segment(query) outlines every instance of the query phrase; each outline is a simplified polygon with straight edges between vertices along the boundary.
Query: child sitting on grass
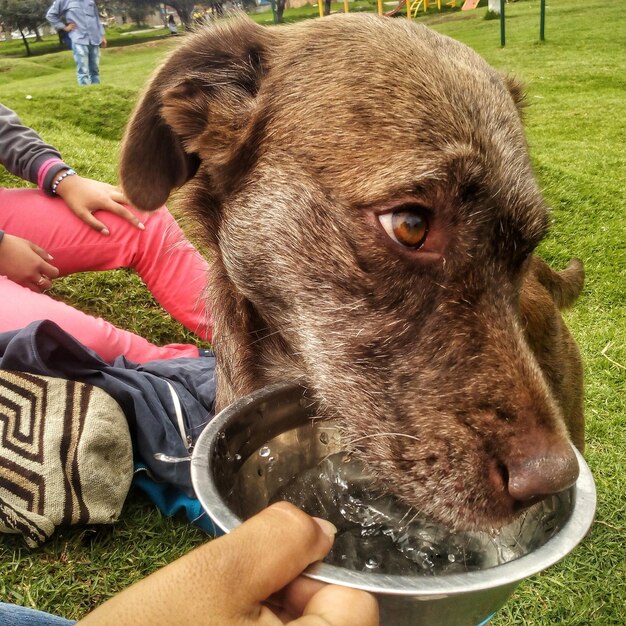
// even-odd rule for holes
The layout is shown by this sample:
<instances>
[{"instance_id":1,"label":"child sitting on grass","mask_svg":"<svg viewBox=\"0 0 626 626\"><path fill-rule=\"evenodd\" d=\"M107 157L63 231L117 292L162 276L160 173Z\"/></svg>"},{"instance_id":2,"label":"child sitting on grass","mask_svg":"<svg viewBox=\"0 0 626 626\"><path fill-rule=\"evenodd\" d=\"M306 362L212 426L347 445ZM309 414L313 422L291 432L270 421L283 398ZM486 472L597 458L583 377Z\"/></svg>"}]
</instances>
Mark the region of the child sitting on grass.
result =
<instances>
[{"instance_id":1,"label":"child sitting on grass","mask_svg":"<svg viewBox=\"0 0 626 626\"><path fill-rule=\"evenodd\" d=\"M138 364L157 359L198 356L199 348L190 344L173 344L158 346L131 332L118 328L105 320L88 315L45 294L56 278L79 272L123 268L133 268L164 309L203 340L211 341L212 321L205 305L204 294L208 278L208 264L187 239L166 207L145 215L131 207L121 191L108 184L82 177L62 161L59 151L46 143L31 129L24 126L13 111L0 104L0 162L12 173L38 185L39 189L0 189L0 332L21 329L34 320L50 319L108 362L121 354Z\"/></svg>"}]
</instances>

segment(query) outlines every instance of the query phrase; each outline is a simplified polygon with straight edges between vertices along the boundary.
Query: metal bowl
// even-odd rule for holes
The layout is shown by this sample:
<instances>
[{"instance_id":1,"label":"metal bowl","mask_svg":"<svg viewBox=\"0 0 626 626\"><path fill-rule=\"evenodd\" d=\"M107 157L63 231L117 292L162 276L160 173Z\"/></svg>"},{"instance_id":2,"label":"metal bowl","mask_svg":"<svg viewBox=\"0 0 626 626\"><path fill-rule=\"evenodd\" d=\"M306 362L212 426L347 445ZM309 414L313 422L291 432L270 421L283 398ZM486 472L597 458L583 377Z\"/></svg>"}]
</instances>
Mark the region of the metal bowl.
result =
<instances>
[{"instance_id":1,"label":"metal bowl","mask_svg":"<svg viewBox=\"0 0 626 626\"><path fill-rule=\"evenodd\" d=\"M278 459L274 467L276 477L281 476L276 466L293 475L312 467L325 456L341 449L337 435L321 437L311 418L315 416L315 404L306 397L302 387L291 384L276 384L257 391L239 400L218 414L207 426L197 441L191 463L191 475L196 494L207 513L223 531L228 532L268 505L275 490L271 478L262 474L267 468L259 459L259 450L270 440L272 452ZM584 538L592 523L596 504L595 486L588 465L576 450L580 471L579 477L565 502L571 502L561 529L538 549L513 561L484 570L434 576L405 576L355 571L324 563L315 563L304 574L317 580L370 591L378 598L382 626L474 626L486 623L505 602L520 581L547 568L562 559Z\"/></svg>"}]
</instances>

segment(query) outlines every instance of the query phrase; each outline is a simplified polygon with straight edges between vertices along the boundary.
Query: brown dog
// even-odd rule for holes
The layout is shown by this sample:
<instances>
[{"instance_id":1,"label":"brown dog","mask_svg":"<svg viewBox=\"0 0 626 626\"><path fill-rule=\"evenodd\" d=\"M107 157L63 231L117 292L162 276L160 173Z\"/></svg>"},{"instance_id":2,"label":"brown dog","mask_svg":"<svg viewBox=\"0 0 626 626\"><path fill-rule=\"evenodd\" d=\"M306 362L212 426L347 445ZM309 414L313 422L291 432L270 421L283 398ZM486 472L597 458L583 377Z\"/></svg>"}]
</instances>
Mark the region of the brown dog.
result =
<instances>
[{"instance_id":1,"label":"brown dog","mask_svg":"<svg viewBox=\"0 0 626 626\"><path fill-rule=\"evenodd\" d=\"M547 210L532 173L519 112L520 88L502 77L465 45L403 20L351 15L332 17L279 28L264 28L242 19L189 36L153 77L129 124L122 151L121 180L130 200L141 209L157 209L175 188L186 184L186 206L204 225L214 256L212 297L219 364L219 406L266 384L283 380L301 381L319 401L324 415L342 418L346 445L352 446L398 495L430 517L457 528L482 528L504 524L529 503L570 486L579 472L564 422L582 448L581 360L555 306L571 304L582 287L582 269L578 263L558 275L531 254L548 228Z\"/></svg>"}]
</instances>

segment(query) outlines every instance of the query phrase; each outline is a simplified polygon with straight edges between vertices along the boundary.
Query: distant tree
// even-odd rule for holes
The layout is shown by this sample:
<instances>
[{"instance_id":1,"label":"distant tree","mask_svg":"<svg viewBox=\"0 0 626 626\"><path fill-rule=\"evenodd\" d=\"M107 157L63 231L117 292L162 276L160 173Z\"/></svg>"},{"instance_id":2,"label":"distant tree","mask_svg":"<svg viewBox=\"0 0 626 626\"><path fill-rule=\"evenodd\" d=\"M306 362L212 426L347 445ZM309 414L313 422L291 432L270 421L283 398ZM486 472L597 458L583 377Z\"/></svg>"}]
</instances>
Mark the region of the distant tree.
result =
<instances>
[{"instance_id":1,"label":"distant tree","mask_svg":"<svg viewBox=\"0 0 626 626\"><path fill-rule=\"evenodd\" d=\"M46 21L45 16L51 2L51 0L0 0L0 19L4 24L6 29L17 29L20 33L25 46L27 55L30 56L31 52L25 33L30 30L35 33L38 40L41 39L39 34L38 27Z\"/></svg>"},{"instance_id":2,"label":"distant tree","mask_svg":"<svg viewBox=\"0 0 626 626\"><path fill-rule=\"evenodd\" d=\"M158 0L119 0L119 5L122 13L126 14L128 17L138 25L144 24L148 15L159 9L158 8L160 3Z\"/></svg>"},{"instance_id":3,"label":"distant tree","mask_svg":"<svg viewBox=\"0 0 626 626\"><path fill-rule=\"evenodd\" d=\"M112 16L124 18L127 14L127 8L123 0L97 0L97 3L100 9L100 13L102 14L102 9L108 16Z\"/></svg>"},{"instance_id":4,"label":"distant tree","mask_svg":"<svg viewBox=\"0 0 626 626\"><path fill-rule=\"evenodd\" d=\"M190 30L193 25L193 15L194 7L196 4L196 0L168 0L167 4L177 12L181 23L184 26L185 30Z\"/></svg>"},{"instance_id":5,"label":"distant tree","mask_svg":"<svg viewBox=\"0 0 626 626\"><path fill-rule=\"evenodd\" d=\"M106 3L108 11L111 15L117 15L129 18L138 25L145 24L147 16L159 10L160 2L157 0L110 0Z\"/></svg>"}]
</instances>

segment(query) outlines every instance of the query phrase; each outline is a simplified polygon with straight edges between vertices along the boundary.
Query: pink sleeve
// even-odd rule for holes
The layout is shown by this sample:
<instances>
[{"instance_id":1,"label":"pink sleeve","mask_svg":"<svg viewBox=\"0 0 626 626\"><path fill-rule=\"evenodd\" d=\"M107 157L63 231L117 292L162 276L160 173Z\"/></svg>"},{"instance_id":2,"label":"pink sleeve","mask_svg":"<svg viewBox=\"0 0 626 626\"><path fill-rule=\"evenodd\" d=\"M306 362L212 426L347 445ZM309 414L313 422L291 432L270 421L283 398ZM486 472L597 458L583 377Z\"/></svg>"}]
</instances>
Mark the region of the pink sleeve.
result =
<instances>
[{"instance_id":1,"label":"pink sleeve","mask_svg":"<svg viewBox=\"0 0 626 626\"><path fill-rule=\"evenodd\" d=\"M46 180L46 176L51 169L55 166L61 164L66 167L64 163L61 159L55 158L50 158L42 163L38 171L37 178L37 183L40 188L44 190L44 185Z\"/></svg>"}]
</instances>

